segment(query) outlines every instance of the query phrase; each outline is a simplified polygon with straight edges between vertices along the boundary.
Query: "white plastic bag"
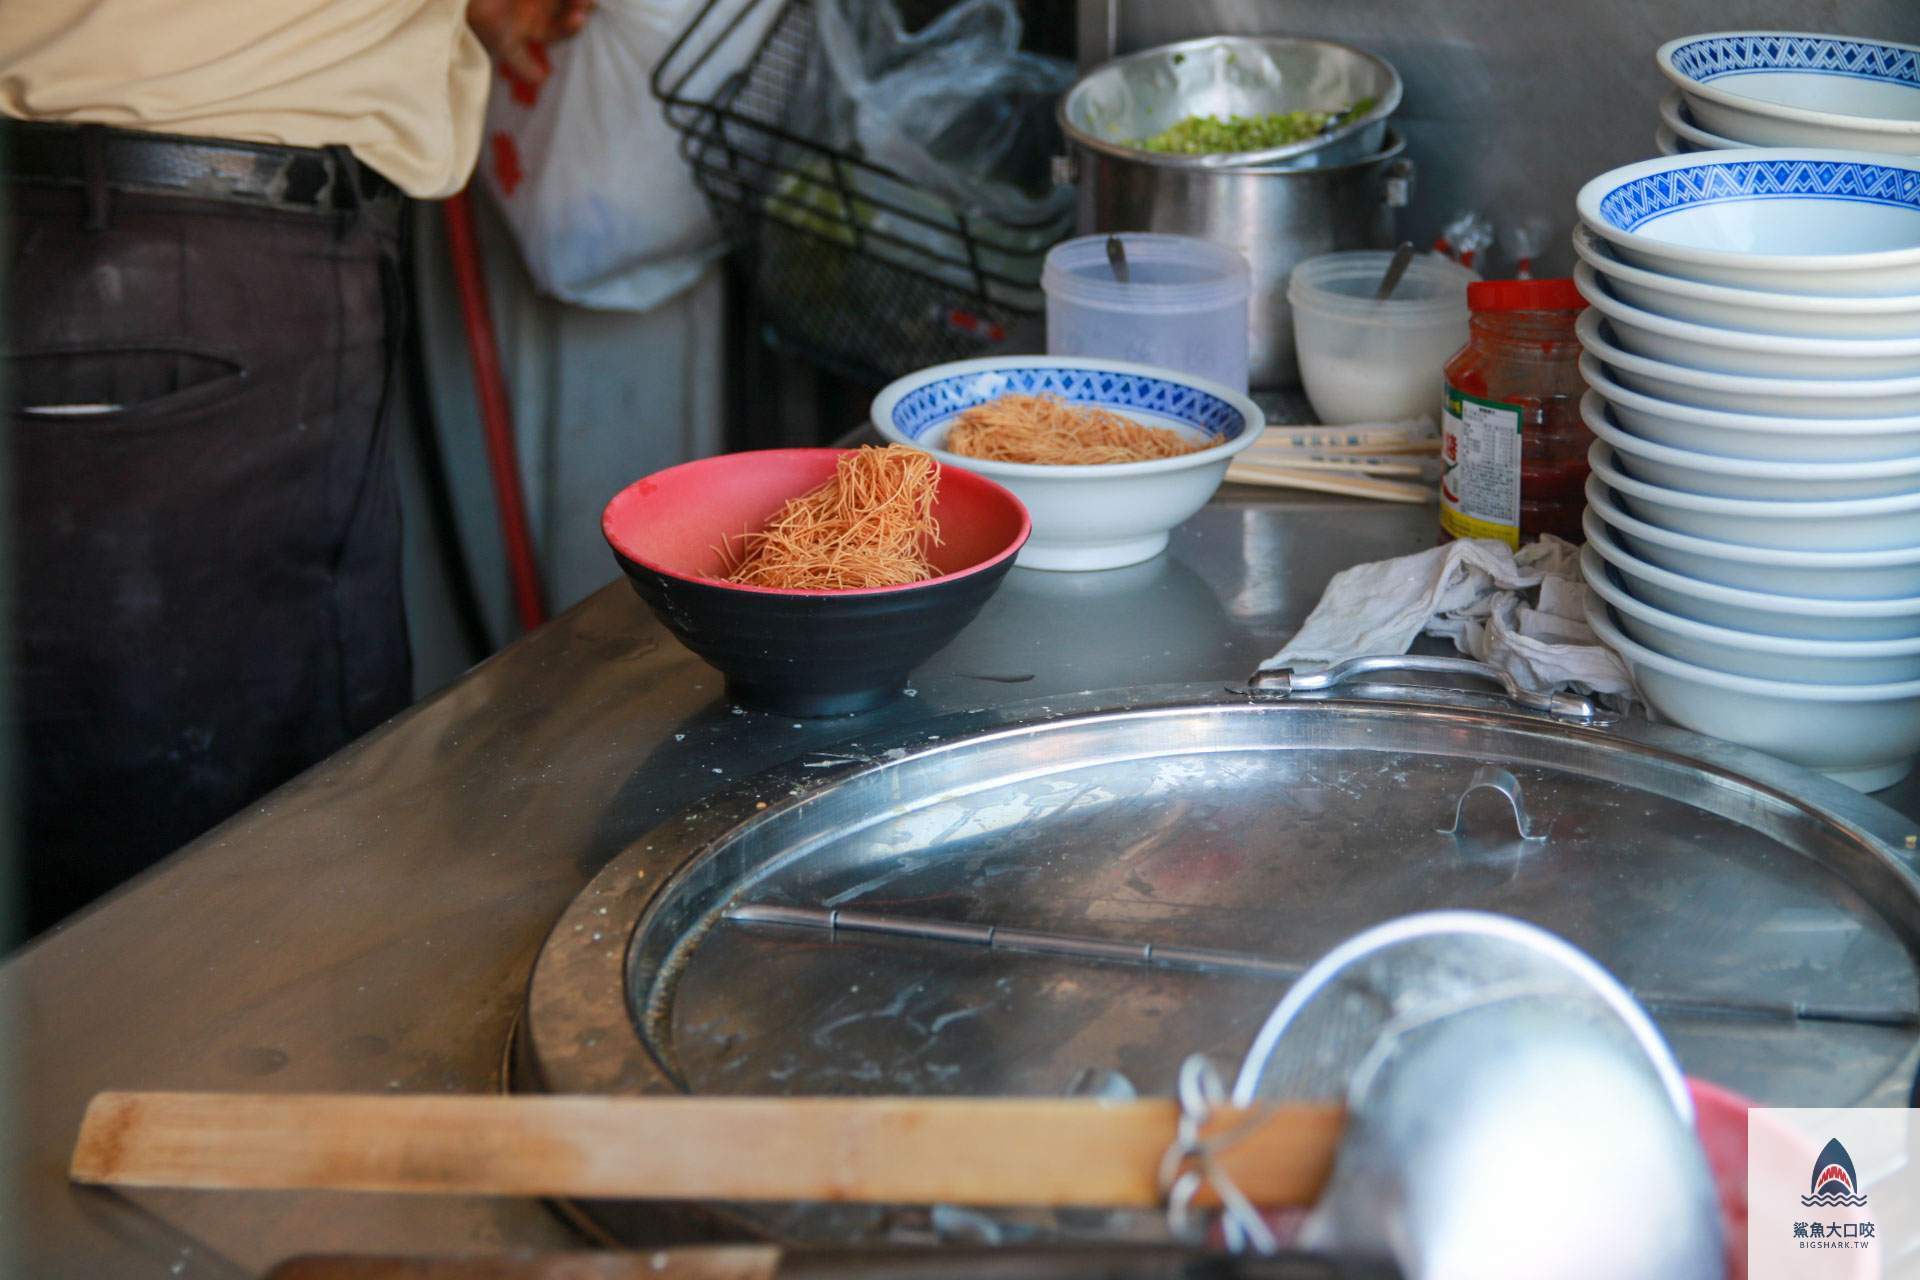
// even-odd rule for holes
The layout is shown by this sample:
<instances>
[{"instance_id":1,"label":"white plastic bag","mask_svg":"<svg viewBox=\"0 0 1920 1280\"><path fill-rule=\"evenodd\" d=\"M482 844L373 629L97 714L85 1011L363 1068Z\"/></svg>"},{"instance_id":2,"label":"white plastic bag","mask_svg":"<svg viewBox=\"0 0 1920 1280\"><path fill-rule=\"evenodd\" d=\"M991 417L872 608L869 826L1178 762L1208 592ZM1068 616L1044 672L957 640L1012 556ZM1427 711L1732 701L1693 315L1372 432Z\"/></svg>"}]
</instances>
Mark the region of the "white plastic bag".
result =
<instances>
[{"instance_id":1,"label":"white plastic bag","mask_svg":"<svg viewBox=\"0 0 1920 1280\"><path fill-rule=\"evenodd\" d=\"M548 47L552 74L531 93L497 71L487 110L487 137L479 170L506 218L537 288L569 302L598 309L647 311L693 284L724 246L676 146L678 138L648 86L653 67L691 17L700 0L601 0L581 34ZM746 22L714 61L716 74L733 69L750 51L764 23Z\"/></svg>"},{"instance_id":2,"label":"white plastic bag","mask_svg":"<svg viewBox=\"0 0 1920 1280\"><path fill-rule=\"evenodd\" d=\"M1033 224L1054 216L1071 198L1070 190L1053 184L1051 162L1060 145L1054 102L1073 80L1073 67L1064 61L1019 50L1023 27L1013 0L962 0L916 33L907 33L892 0L817 0L817 29L828 75L845 101L810 104L817 117L807 132L836 146L855 141L862 154L966 209L980 210L1014 224Z\"/></svg>"}]
</instances>

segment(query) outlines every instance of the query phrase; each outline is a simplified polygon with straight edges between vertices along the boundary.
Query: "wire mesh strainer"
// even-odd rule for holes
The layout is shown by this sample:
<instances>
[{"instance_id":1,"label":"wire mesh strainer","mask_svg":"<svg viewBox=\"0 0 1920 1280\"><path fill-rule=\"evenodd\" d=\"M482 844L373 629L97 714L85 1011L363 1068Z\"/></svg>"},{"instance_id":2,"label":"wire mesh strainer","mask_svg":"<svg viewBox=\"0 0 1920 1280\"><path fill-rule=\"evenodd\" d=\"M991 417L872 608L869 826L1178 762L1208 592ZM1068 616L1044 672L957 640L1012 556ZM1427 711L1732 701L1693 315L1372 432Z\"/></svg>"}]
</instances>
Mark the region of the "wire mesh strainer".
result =
<instances>
[{"instance_id":1,"label":"wire mesh strainer","mask_svg":"<svg viewBox=\"0 0 1920 1280\"><path fill-rule=\"evenodd\" d=\"M1318 962L1275 1008L1244 1063L1233 1095L1236 1103L1344 1096L1349 1119L1329 1184L1300 1230L1301 1245L1364 1256L1389 1257L1413 1280L1555 1276L1557 1280L1718 1277L1724 1261L1716 1191L1693 1131L1691 1099L1678 1066L1648 1017L1610 975L1571 945L1519 920L1473 912L1439 912L1404 917L1360 934Z\"/></svg>"},{"instance_id":2,"label":"wire mesh strainer","mask_svg":"<svg viewBox=\"0 0 1920 1280\"><path fill-rule=\"evenodd\" d=\"M1410 915L1367 930L1326 954L1291 988L1266 1021L1243 1062L1234 1087L1234 1103L1352 1096L1381 1061L1415 1029L1486 1005L1546 1002L1593 1026L1653 1073L1681 1120L1690 1124L1693 1110L1682 1074L1650 1018L1619 983L1584 953L1551 934L1518 920L1482 912L1448 911Z\"/></svg>"}]
</instances>

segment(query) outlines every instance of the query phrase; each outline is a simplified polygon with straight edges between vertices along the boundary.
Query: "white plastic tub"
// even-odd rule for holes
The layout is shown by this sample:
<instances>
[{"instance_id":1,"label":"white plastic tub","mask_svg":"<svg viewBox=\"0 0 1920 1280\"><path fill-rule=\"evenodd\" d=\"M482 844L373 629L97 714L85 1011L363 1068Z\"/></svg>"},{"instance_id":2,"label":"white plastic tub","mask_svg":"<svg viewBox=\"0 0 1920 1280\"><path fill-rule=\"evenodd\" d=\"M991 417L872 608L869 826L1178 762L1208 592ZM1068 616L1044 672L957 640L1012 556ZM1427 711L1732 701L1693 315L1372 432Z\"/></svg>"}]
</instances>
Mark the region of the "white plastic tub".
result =
<instances>
[{"instance_id":1,"label":"white plastic tub","mask_svg":"<svg viewBox=\"0 0 1920 1280\"><path fill-rule=\"evenodd\" d=\"M1121 233L1129 279L1120 282L1109 261L1106 234L1081 237L1057 244L1047 255L1041 281L1047 300L1048 354L1126 361L1192 375L1244 392L1248 385L1250 267L1236 250L1194 237L1161 234Z\"/></svg>"},{"instance_id":2,"label":"white plastic tub","mask_svg":"<svg viewBox=\"0 0 1920 1280\"><path fill-rule=\"evenodd\" d=\"M1307 260L1294 269L1287 295L1294 312L1295 342L1303 386L1317 416L1325 423L1386 422L1438 414L1444 364L1468 339L1467 285L1479 277L1457 264L1434 255L1416 255L1392 295L1382 303L1373 298L1392 256L1383 250L1328 254Z\"/></svg>"}]
</instances>

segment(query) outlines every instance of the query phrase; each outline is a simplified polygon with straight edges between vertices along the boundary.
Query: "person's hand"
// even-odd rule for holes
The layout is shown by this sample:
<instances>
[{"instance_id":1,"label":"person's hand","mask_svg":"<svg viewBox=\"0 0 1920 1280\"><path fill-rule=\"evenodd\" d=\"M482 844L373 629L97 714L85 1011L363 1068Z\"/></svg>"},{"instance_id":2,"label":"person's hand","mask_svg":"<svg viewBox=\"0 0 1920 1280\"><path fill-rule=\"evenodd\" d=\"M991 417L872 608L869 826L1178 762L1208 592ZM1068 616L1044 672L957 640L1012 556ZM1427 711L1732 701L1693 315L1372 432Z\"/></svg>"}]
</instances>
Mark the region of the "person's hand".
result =
<instances>
[{"instance_id":1,"label":"person's hand","mask_svg":"<svg viewBox=\"0 0 1920 1280\"><path fill-rule=\"evenodd\" d=\"M549 68L540 46L547 42L571 36L581 30L594 6L594 0L468 0L467 21L488 52L516 78L536 86L545 79Z\"/></svg>"}]
</instances>

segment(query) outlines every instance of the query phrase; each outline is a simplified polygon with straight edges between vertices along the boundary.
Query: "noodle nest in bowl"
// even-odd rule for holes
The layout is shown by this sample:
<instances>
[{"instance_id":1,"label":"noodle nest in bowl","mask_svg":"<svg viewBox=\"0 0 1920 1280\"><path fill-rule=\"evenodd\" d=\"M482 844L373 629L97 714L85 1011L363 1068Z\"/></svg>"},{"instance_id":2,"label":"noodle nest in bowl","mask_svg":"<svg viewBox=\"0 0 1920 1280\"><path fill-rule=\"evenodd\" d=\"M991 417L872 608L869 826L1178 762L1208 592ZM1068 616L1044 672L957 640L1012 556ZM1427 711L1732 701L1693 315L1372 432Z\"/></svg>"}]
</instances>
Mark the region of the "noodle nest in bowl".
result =
<instances>
[{"instance_id":1,"label":"noodle nest in bowl","mask_svg":"<svg viewBox=\"0 0 1920 1280\"><path fill-rule=\"evenodd\" d=\"M898 445L864 446L841 455L831 480L783 504L760 530L729 539L723 551L728 568L724 580L738 584L786 590L854 590L903 585L941 576L926 554L941 543L940 528L932 512L939 485L938 463L925 452Z\"/></svg>"},{"instance_id":2,"label":"noodle nest in bowl","mask_svg":"<svg viewBox=\"0 0 1920 1280\"><path fill-rule=\"evenodd\" d=\"M1096 465L1155 460L1182 456L1211 447L1217 440L1197 442L1175 429L1146 426L1099 406L1070 404L1050 395L1009 394L962 412L949 429L942 446L950 453L988 461L1056 465Z\"/></svg>"}]
</instances>

